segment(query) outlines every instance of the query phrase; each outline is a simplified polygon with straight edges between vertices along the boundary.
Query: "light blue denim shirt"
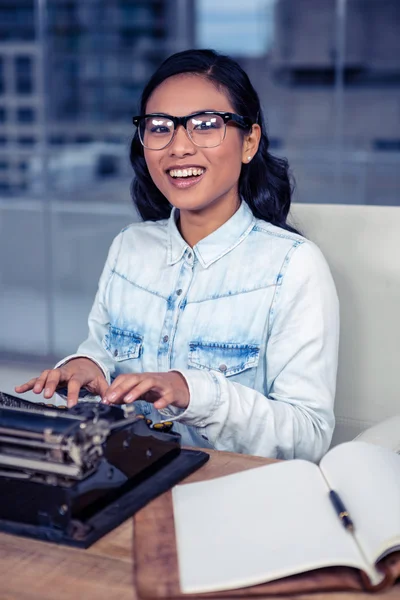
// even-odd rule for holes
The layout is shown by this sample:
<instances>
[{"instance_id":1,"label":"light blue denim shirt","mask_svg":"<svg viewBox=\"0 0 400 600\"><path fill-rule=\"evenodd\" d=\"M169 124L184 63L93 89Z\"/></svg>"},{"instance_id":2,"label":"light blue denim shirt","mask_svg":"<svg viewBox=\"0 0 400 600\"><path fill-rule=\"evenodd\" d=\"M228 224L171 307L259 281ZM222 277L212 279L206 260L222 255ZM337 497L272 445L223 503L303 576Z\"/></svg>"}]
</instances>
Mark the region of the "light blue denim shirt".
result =
<instances>
[{"instance_id":1,"label":"light blue denim shirt","mask_svg":"<svg viewBox=\"0 0 400 600\"><path fill-rule=\"evenodd\" d=\"M190 393L190 402L186 411L172 407L159 411L144 401L136 402L137 410L155 421L174 419L174 428L182 434L182 444L270 457L287 458L299 457L317 461L328 450L334 426L333 408L337 367L339 323L337 293L327 264L318 247L302 237L255 218L246 203L242 202L240 208L225 224L191 248L181 236L176 224L177 212L174 208L168 220L132 224L123 230L112 243L89 319L89 336L78 349L77 355L90 357L100 365L109 381L122 373L179 371L186 379Z\"/></svg>"}]
</instances>

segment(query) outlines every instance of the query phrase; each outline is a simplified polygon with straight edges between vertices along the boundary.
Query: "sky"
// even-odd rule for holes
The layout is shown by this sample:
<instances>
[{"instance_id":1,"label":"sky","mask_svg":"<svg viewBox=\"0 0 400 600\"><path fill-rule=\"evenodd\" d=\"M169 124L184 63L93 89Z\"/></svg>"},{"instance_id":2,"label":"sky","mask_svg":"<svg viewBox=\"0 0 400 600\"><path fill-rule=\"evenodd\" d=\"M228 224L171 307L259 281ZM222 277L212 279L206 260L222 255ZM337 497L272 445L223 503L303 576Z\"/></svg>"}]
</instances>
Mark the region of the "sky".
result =
<instances>
[{"instance_id":1,"label":"sky","mask_svg":"<svg viewBox=\"0 0 400 600\"><path fill-rule=\"evenodd\" d=\"M274 8L277 0L197 0L196 7L196 39L199 47L207 47L230 54L253 57L265 55L273 44L274 28Z\"/></svg>"}]
</instances>

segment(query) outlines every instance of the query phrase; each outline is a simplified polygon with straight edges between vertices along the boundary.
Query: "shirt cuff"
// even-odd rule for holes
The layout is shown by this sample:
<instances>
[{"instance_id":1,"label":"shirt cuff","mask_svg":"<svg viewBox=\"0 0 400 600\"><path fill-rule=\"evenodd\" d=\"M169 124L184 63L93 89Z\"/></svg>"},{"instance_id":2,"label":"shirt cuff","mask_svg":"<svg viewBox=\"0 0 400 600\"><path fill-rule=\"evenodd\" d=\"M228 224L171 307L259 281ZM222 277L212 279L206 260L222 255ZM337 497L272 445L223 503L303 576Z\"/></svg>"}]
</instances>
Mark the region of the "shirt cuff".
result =
<instances>
[{"instance_id":1,"label":"shirt cuff","mask_svg":"<svg viewBox=\"0 0 400 600\"><path fill-rule=\"evenodd\" d=\"M108 385L110 385L111 381L109 370L102 365L99 361L88 355L82 354L73 354L64 358L57 363L54 367L54 369L64 366L65 364L74 359L81 358L86 358L90 360L96 364L100 368L103 373ZM86 400L93 400L98 398L100 396L96 395L90 394L90 392L84 388L79 392L79 399L83 398ZM67 388L61 388L56 391L57 395L64 399L67 399Z\"/></svg>"},{"instance_id":2,"label":"shirt cuff","mask_svg":"<svg viewBox=\"0 0 400 600\"><path fill-rule=\"evenodd\" d=\"M185 379L189 389L189 404L187 408L183 409L172 406L166 408L159 411L162 415L171 416L175 420L188 425L200 427L206 427L209 423L211 417L220 404L221 392L219 382L217 376L211 371L199 371L195 369L179 370L181 369L170 369L173 371L180 373Z\"/></svg>"}]
</instances>

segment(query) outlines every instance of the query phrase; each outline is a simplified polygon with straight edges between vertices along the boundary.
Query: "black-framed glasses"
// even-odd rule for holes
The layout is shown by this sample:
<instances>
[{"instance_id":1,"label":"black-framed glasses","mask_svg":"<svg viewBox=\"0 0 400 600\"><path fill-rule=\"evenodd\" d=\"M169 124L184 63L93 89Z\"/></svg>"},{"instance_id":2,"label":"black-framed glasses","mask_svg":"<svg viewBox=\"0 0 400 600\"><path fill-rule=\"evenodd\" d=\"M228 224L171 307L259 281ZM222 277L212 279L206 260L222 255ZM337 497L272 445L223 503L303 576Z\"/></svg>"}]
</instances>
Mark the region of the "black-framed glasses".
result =
<instances>
[{"instance_id":1,"label":"black-framed glasses","mask_svg":"<svg viewBox=\"0 0 400 600\"><path fill-rule=\"evenodd\" d=\"M189 138L196 146L204 148L211 148L220 145L224 139L226 134L226 124L231 121L240 127L247 130L251 129L252 123L250 118L241 116L230 112L210 111L203 111L186 116L176 117L160 113L155 113L133 117L133 124L138 128L138 132L141 143L146 149L155 150L161 150L167 147L172 141L179 125L184 127Z\"/></svg>"}]
</instances>

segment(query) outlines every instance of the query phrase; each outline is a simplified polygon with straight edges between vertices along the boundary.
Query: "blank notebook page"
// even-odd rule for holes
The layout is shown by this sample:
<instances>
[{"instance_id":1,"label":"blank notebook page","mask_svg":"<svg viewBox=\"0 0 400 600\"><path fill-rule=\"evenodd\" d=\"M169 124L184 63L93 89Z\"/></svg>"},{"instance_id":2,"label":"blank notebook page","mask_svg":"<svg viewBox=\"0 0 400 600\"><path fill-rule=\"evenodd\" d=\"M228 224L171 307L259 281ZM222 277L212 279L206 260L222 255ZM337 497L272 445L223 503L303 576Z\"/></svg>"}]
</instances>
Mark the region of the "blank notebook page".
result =
<instances>
[{"instance_id":1,"label":"blank notebook page","mask_svg":"<svg viewBox=\"0 0 400 600\"><path fill-rule=\"evenodd\" d=\"M385 550L385 541L387 546L400 547L400 456L387 448L358 441L353 441L335 447L321 460L321 468L330 485L341 492L342 499L353 518L356 534L369 562L375 562ZM341 468L344 463L347 468Z\"/></svg>"},{"instance_id":2,"label":"blank notebook page","mask_svg":"<svg viewBox=\"0 0 400 600\"><path fill-rule=\"evenodd\" d=\"M197 593L249 586L323 566L334 565L345 565L362 568L373 577L373 572L365 565L351 534L342 527L329 499L327 486L317 466L301 459L269 465L208 481L177 486L172 490L181 590L185 593Z\"/></svg>"}]
</instances>

